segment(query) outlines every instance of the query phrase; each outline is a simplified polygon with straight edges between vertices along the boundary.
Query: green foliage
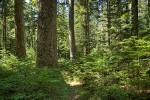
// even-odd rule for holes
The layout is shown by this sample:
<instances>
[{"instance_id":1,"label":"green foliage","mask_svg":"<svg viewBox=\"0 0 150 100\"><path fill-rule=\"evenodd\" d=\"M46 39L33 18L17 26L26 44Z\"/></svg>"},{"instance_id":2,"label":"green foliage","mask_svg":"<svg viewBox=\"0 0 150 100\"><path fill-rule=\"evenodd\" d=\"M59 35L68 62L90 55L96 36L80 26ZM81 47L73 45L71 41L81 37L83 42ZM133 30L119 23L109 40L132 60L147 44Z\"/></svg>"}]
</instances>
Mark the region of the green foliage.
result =
<instances>
[{"instance_id":1,"label":"green foliage","mask_svg":"<svg viewBox=\"0 0 150 100\"><path fill-rule=\"evenodd\" d=\"M105 87L103 90L103 92L101 92L101 96L102 100L132 100L134 97L134 92L129 90L122 89L121 87L117 86L114 85L114 86Z\"/></svg>"},{"instance_id":2,"label":"green foliage","mask_svg":"<svg viewBox=\"0 0 150 100\"><path fill-rule=\"evenodd\" d=\"M150 55L149 54L150 49L149 40L139 39L135 37L130 37L132 38L125 39L121 42L119 42L117 47L112 46L112 50L103 49L99 50L100 49L94 49L92 53L89 55L82 57L79 59L77 59L72 62L66 60L62 60L61 63L63 70L67 71L72 78L73 79L77 77L83 84L82 88L79 91L79 92L81 96L81 100L95 100L98 98L102 98L98 100L131 100L137 98L137 100L145 100L150 97L148 93L138 91L145 91L149 90L150 86L149 88L150 81L148 72L150 67L149 60Z\"/></svg>"},{"instance_id":3,"label":"green foliage","mask_svg":"<svg viewBox=\"0 0 150 100\"><path fill-rule=\"evenodd\" d=\"M69 58L69 45L68 32L69 34L68 23L69 23L68 20L67 16L68 12L65 7L66 5L65 6L63 2L62 4L58 4L58 9L59 9L57 21L58 25L57 23L58 29L57 27L58 39L58 56L61 58Z\"/></svg>"},{"instance_id":4,"label":"green foliage","mask_svg":"<svg viewBox=\"0 0 150 100\"><path fill-rule=\"evenodd\" d=\"M134 58L141 57L139 58L145 57L149 57L150 55L150 51L149 53L150 47L149 42L150 44L150 42L145 40L139 39L134 38L136 37L132 37L128 39L125 39L125 40L121 42L122 48L121 50L120 48L120 53L125 54L123 56L127 58L132 58L130 57Z\"/></svg>"},{"instance_id":5,"label":"green foliage","mask_svg":"<svg viewBox=\"0 0 150 100\"><path fill-rule=\"evenodd\" d=\"M98 9L98 1L94 0L90 0L87 8L85 8L83 0L79 0L79 2L75 3L75 31L77 52L78 52L77 58L72 61L68 60L69 56L69 42L68 35L69 31L68 26L68 9L67 5L65 1L58 2L57 22L58 42L58 54L60 59L59 63L62 69L40 68L35 68L36 58L35 54L36 44L37 23L38 11L38 0L30 0L30 2L24 4L24 22L25 26L24 30L26 34L27 58L18 60L13 54L15 54L15 27L14 16L13 12L14 8L13 6L14 4L13 0L6 0L10 2L5 3L7 19L7 24L6 22L7 30L7 45L6 50L3 50L3 31L3 27L0 28L0 95L0 99L12 99L16 100L33 99L42 100L46 99L59 100L67 100L68 92L68 86L65 84L64 79L68 81L73 80L79 81L83 83L83 86L78 90L81 100L149 100L150 80L150 34L148 10L147 6L147 1L140 1L139 10L139 26L139 34L136 35L139 37L131 37L131 30L132 26L131 21L131 16L129 4L131 4L130 0L126 3L115 0L109 0L109 8L107 8L107 1L103 0L98 0L101 1ZM85 55L86 38L84 29L85 23L85 14L87 13L87 9L89 13L89 28L91 53L89 55ZM3 14L3 8L1 0L0 9L2 13L0 19L1 19L0 23L2 26L4 21ZM108 45L108 38L110 38L110 45ZM62 71L64 77L63 78L60 72ZM108 18L111 21L108 24ZM108 31L111 34L108 37Z\"/></svg>"},{"instance_id":6,"label":"green foliage","mask_svg":"<svg viewBox=\"0 0 150 100\"><path fill-rule=\"evenodd\" d=\"M68 96L69 89L64 80L62 76L61 71L60 69L50 68L44 67L46 68L36 68L35 65L35 61L29 57L21 61L20 61L14 56L10 54L4 56L0 62L0 75L1 73L0 80L0 99L18 100L23 99L40 99L45 100L49 99L54 100L66 100L66 99Z\"/></svg>"},{"instance_id":7,"label":"green foliage","mask_svg":"<svg viewBox=\"0 0 150 100\"><path fill-rule=\"evenodd\" d=\"M110 86L106 86L102 85L96 88L98 89L93 93L95 94L91 94L88 90L83 89L85 90L82 90L81 96L81 100L131 100L135 98L136 98L136 93L134 91L130 90L126 90L116 85Z\"/></svg>"}]
</instances>

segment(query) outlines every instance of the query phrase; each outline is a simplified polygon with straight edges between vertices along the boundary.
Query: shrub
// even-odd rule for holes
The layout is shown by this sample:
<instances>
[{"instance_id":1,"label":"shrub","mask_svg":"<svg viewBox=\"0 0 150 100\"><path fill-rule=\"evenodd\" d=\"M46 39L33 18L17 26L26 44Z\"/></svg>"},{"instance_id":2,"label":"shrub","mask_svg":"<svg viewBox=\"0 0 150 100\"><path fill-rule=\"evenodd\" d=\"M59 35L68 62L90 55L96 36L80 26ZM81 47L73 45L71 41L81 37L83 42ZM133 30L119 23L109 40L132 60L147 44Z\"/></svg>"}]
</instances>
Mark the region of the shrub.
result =
<instances>
[{"instance_id":1,"label":"shrub","mask_svg":"<svg viewBox=\"0 0 150 100\"><path fill-rule=\"evenodd\" d=\"M68 94L69 88L67 84L65 82L62 76L61 71L60 69L52 68L46 68L48 67L42 68L36 68L34 59L31 59L30 57L20 61L12 55L6 55L5 58L2 58L0 64L0 75L1 73L0 80L0 99L17 100L23 99L24 100L29 100L34 99L43 100L47 99L54 100L66 100L67 97L68 99Z\"/></svg>"}]
</instances>

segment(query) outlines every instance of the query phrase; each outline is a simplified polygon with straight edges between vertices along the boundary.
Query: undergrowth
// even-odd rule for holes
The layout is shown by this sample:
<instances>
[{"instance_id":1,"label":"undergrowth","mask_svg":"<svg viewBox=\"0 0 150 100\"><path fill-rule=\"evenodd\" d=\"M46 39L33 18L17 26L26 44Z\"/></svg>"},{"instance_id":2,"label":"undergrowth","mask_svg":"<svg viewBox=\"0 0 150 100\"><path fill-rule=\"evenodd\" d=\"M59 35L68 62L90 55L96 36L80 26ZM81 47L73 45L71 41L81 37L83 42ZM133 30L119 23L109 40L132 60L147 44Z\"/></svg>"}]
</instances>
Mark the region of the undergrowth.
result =
<instances>
[{"instance_id":1,"label":"undergrowth","mask_svg":"<svg viewBox=\"0 0 150 100\"><path fill-rule=\"evenodd\" d=\"M150 53L150 48L149 41L145 40L138 39L134 37L129 38L125 40L119 44L117 48L112 48L115 50L101 49L103 50L94 49L96 50L93 49L92 53L88 55L75 60L71 62L71 61L65 59L61 59L60 62L61 66L62 66L64 71L66 71L68 76L71 76L67 79L77 80L83 82L82 86L78 91L80 95L81 100L148 100L150 97L150 70L149 72L150 65L149 61Z\"/></svg>"},{"instance_id":2,"label":"undergrowth","mask_svg":"<svg viewBox=\"0 0 150 100\"><path fill-rule=\"evenodd\" d=\"M1 58L0 61L0 99L3 100L67 100L69 93L69 88L67 84L65 82L61 73L61 69L51 68L43 67L45 68L36 68L35 65L34 53L28 52L29 55L28 55L26 59L19 60L13 55L9 53L3 54L2 60Z\"/></svg>"}]
</instances>

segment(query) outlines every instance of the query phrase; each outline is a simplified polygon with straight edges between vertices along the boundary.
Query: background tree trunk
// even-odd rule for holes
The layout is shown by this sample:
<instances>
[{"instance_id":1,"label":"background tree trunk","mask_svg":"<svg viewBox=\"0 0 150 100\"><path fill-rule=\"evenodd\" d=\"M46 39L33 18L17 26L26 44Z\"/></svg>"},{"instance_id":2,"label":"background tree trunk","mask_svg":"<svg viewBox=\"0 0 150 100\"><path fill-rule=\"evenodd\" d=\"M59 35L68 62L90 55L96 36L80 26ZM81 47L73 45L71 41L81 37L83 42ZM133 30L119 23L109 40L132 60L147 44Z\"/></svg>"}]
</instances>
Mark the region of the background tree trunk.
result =
<instances>
[{"instance_id":1,"label":"background tree trunk","mask_svg":"<svg viewBox=\"0 0 150 100\"><path fill-rule=\"evenodd\" d=\"M90 28L89 24L90 20L89 19L90 15L89 12L90 14L89 9L90 9L89 6L89 0L86 0L86 2L85 6L87 13L86 11L86 16L84 17L86 17L85 21L86 25L85 23L85 28L86 32L85 30L86 34L85 33L86 37L86 54L89 54L91 50L90 45L90 29L88 28Z\"/></svg>"},{"instance_id":2,"label":"background tree trunk","mask_svg":"<svg viewBox=\"0 0 150 100\"><path fill-rule=\"evenodd\" d=\"M69 34L70 46L70 56L71 60L74 58L76 51L75 39L74 28L74 0L69 0L69 32L70 30Z\"/></svg>"},{"instance_id":3,"label":"background tree trunk","mask_svg":"<svg viewBox=\"0 0 150 100\"><path fill-rule=\"evenodd\" d=\"M89 0L80 0L79 2L80 6L82 6L84 10L81 14L83 14L80 16L83 16L83 20L84 18L82 25L84 31L85 39L85 45L84 43L85 47L85 54L89 54L91 49L90 46L90 36L89 23L89 15L90 17L89 11L90 7L89 9Z\"/></svg>"},{"instance_id":4,"label":"background tree trunk","mask_svg":"<svg viewBox=\"0 0 150 100\"><path fill-rule=\"evenodd\" d=\"M109 48L110 44L110 33L109 29L111 28L111 20L110 16L111 18L110 13L110 1L109 0L105 1L107 2L107 43Z\"/></svg>"},{"instance_id":5,"label":"background tree trunk","mask_svg":"<svg viewBox=\"0 0 150 100\"><path fill-rule=\"evenodd\" d=\"M131 35L134 36L138 36L138 0L132 0L132 10L131 8L132 12L132 26Z\"/></svg>"},{"instance_id":6,"label":"background tree trunk","mask_svg":"<svg viewBox=\"0 0 150 100\"><path fill-rule=\"evenodd\" d=\"M125 9L125 14L127 14L126 21L125 25L126 24L130 24L130 17L128 17L129 13L130 13L129 4L130 0L126 0ZM126 38L128 38L132 35L130 33L131 29L130 28L126 28L125 30L126 34L123 36Z\"/></svg>"},{"instance_id":7,"label":"background tree trunk","mask_svg":"<svg viewBox=\"0 0 150 100\"><path fill-rule=\"evenodd\" d=\"M7 14L6 16L7 13L6 8L7 10L6 6L7 8L6 3L6 2L7 1L3 0L3 4L1 5L3 5L2 9L3 15L2 14L3 22L3 40L2 38L3 42L2 40L3 44L3 49L7 50L6 49L7 43Z\"/></svg>"},{"instance_id":8,"label":"background tree trunk","mask_svg":"<svg viewBox=\"0 0 150 100\"><path fill-rule=\"evenodd\" d=\"M16 53L19 58L24 58L26 55L25 43L24 36L24 26L23 15L24 17L23 10L23 6L24 0L15 0L15 17L16 31L15 29L16 33L15 31L16 41Z\"/></svg>"},{"instance_id":9,"label":"background tree trunk","mask_svg":"<svg viewBox=\"0 0 150 100\"><path fill-rule=\"evenodd\" d=\"M56 22L57 6L57 0L42 0L38 3L40 3L39 8L39 9L38 32L37 49L37 67L45 67L43 66L52 67L58 67L57 58L57 43Z\"/></svg>"}]
</instances>

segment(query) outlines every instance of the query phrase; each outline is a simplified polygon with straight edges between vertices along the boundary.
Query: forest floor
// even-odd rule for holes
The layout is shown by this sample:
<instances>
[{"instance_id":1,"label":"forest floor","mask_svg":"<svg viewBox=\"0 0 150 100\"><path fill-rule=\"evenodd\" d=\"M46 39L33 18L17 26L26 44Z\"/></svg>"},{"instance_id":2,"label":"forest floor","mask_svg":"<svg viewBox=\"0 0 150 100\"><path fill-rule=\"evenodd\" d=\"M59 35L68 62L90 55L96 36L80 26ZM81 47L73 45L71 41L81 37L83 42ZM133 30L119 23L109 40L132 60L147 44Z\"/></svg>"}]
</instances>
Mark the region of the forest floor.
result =
<instances>
[{"instance_id":1,"label":"forest floor","mask_svg":"<svg viewBox=\"0 0 150 100\"><path fill-rule=\"evenodd\" d=\"M83 85L81 84L83 83L74 81L72 82L67 82L70 86L71 90L70 97L69 95L69 100L79 100L80 95L77 93L77 89Z\"/></svg>"}]
</instances>

